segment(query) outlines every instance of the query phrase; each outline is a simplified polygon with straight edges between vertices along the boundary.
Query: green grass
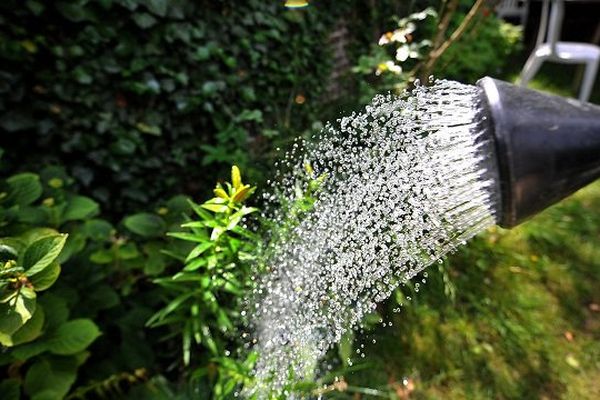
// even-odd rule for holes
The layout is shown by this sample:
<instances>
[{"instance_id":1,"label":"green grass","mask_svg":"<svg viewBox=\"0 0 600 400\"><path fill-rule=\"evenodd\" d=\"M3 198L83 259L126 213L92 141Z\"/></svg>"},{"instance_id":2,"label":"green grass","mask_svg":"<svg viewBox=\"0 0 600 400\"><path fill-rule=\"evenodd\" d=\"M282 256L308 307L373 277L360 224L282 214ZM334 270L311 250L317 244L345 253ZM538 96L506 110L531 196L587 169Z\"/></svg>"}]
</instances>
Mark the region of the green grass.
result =
<instances>
[{"instance_id":1,"label":"green grass","mask_svg":"<svg viewBox=\"0 0 600 400\"><path fill-rule=\"evenodd\" d=\"M600 259L600 183L598 181L511 231L493 228L479 236L446 260L445 264L429 266L427 283L416 293L413 287L403 287L396 297L411 296L399 313L391 311L398 307L395 299L390 300L378 310L385 320L394 322L392 327L378 326L357 338L354 347L364 346L366 358L361 360L367 368L345 375L347 390L332 392L333 397L360 399L382 398L406 399L600 399ZM573 75L564 73L565 66L545 66L530 87L565 95L576 96L570 81ZM598 81L591 101L600 102L600 85ZM513 80L518 74L513 73L504 79Z\"/></svg>"},{"instance_id":2,"label":"green grass","mask_svg":"<svg viewBox=\"0 0 600 400\"><path fill-rule=\"evenodd\" d=\"M428 271L428 282L415 294L413 288L403 287L404 294L413 297L398 314L391 311L398 305L392 299L380 310L385 320L394 322L392 327L379 327L357 339L355 347L365 344L366 362L371 368L345 375L351 393L362 387L374 388L387 398L402 398L408 389L400 382L407 377L414 387L408 399L599 399L600 392L600 312L593 310L600 300L600 183L596 183L511 231L493 228L475 239L440 266L431 266ZM354 398L376 398L372 395L355 395Z\"/></svg>"}]
</instances>

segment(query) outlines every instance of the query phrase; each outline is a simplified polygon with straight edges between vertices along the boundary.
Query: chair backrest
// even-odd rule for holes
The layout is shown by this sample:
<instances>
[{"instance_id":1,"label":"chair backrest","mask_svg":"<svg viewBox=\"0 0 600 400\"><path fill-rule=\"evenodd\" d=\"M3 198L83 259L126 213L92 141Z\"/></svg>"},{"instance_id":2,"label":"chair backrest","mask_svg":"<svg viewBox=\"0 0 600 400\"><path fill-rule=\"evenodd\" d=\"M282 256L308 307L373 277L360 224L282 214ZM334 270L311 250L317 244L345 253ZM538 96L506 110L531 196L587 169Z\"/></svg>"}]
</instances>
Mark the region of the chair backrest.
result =
<instances>
[{"instance_id":1,"label":"chair backrest","mask_svg":"<svg viewBox=\"0 0 600 400\"><path fill-rule=\"evenodd\" d=\"M562 22L564 17L564 0L543 0L541 17L537 40L537 44L548 43L553 54L556 50L556 42L560 40Z\"/></svg>"}]
</instances>

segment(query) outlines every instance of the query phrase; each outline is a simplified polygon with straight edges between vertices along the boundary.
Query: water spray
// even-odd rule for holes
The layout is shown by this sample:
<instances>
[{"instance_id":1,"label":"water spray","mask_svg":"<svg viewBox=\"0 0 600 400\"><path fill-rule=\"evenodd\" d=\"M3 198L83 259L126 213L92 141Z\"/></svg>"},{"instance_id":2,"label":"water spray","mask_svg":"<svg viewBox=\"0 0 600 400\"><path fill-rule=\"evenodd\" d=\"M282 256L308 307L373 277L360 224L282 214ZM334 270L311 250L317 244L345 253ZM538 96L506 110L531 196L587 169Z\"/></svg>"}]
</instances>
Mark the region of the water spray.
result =
<instances>
[{"instance_id":1,"label":"water spray","mask_svg":"<svg viewBox=\"0 0 600 400\"><path fill-rule=\"evenodd\" d=\"M263 262L269 271L257 288L249 315L253 317L253 343L260 356L254 372L257 383L245 393L268 399L269 393L294 398L288 390L291 378L312 380L332 367L322 360L348 331L359 328L365 316L369 314L399 286L408 282L432 263L438 262L475 235L496 224L509 228L515 226L586 184L600 175L600 108L536 92L489 78L484 78L475 86L444 80L432 81L430 86L419 85L402 95L378 95L362 110L337 120L309 141L298 141L280 162L270 188L265 194L266 217L287 228L282 236L274 232ZM320 188L302 217L289 224L289 205L295 205L316 179ZM421 278L413 283L416 292L419 288Z\"/></svg>"},{"instance_id":2,"label":"water spray","mask_svg":"<svg viewBox=\"0 0 600 400\"><path fill-rule=\"evenodd\" d=\"M482 91L489 118L488 130L495 138L501 192L500 209L497 215L499 225L508 228L515 226L600 177L600 108L591 104L542 93L486 77L477 82Z\"/></svg>"}]
</instances>

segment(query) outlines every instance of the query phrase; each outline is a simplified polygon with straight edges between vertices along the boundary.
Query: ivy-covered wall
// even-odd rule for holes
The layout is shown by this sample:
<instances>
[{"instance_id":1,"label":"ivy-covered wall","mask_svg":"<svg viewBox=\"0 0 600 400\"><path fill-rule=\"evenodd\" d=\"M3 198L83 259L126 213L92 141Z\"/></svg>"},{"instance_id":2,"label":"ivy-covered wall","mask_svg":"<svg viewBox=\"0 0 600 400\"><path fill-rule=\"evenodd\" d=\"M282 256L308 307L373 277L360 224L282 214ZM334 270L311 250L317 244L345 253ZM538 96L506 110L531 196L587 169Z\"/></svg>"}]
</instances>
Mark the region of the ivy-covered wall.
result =
<instances>
[{"instance_id":1,"label":"ivy-covered wall","mask_svg":"<svg viewBox=\"0 0 600 400\"><path fill-rule=\"evenodd\" d=\"M211 188L221 169L234 161L242 165L273 148L273 143L309 126L321 108L320 102L330 71L330 57L326 39L348 5L314 1L306 10L286 10L280 1L242 0L74 0L68 1L6 0L0 3L0 145L4 150L3 165L11 171L32 170L46 164L64 164L84 193L90 195L115 212L150 204L170 192L205 193Z\"/></svg>"}]
</instances>

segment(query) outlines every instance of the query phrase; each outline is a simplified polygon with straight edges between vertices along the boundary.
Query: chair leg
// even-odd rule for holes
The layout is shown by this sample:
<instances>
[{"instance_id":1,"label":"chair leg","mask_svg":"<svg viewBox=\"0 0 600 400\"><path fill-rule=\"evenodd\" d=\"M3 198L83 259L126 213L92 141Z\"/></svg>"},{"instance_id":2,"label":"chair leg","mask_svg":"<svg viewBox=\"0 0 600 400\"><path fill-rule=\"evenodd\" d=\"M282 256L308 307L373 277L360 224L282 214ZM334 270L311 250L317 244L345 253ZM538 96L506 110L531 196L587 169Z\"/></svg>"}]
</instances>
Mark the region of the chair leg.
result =
<instances>
[{"instance_id":1,"label":"chair leg","mask_svg":"<svg viewBox=\"0 0 600 400\"><path fill-rule=\"evenodd\" d=\"M584 102L588 101L591 94L598 69L600 62L600 58L587 62L580 90L579 99L580 101Z\"/></svg>"},{"instance_id":2,"label":"chair leg","mask_svg":"<svg viewBox=\"0 0 600 400\"><path fill-rule=\"evenodd\" d=\"M537 56L536 55L534 50L528 59L521 73L519 81L519 85L523 87L527 86L529 82L535 75L538 71L542 64L544 59Z\"/></svg>"}]
</instances>

